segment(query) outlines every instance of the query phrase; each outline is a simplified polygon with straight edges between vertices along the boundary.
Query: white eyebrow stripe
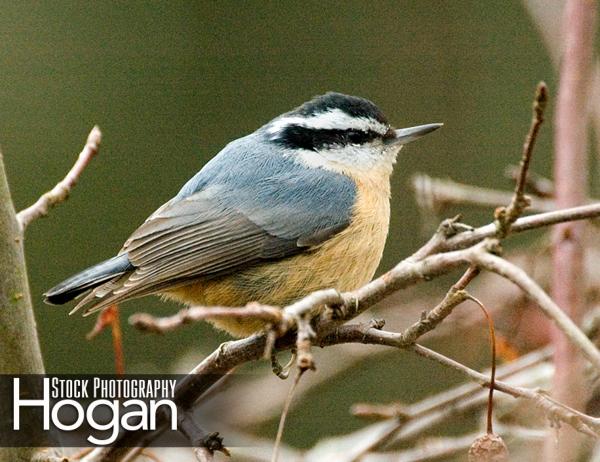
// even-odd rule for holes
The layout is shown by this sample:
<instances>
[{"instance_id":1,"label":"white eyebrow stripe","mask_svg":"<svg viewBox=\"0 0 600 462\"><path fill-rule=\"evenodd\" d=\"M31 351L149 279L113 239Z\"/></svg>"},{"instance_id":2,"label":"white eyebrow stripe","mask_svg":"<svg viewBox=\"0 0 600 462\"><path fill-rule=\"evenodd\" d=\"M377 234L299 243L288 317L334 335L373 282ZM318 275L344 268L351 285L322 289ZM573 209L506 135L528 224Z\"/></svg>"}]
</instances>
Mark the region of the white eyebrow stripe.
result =
<instances>
[{"instance_id":1,"label":"white eyebrow stripe","mask_svg":"<svg viewBox=\"0 0 600 462\"><path fill-rule=\"evenodd\" d=\"M294 116L284 117L273 121L267 129L267 132L275 137L287 126L296 125L311 129L340 129L341 126L345 129L352 129L364 131L374 131L382 135L386 133L389 127L375 120L364 117L354 117L337 108L335 108L308 117Z\"/></svg>"}]
</instances>

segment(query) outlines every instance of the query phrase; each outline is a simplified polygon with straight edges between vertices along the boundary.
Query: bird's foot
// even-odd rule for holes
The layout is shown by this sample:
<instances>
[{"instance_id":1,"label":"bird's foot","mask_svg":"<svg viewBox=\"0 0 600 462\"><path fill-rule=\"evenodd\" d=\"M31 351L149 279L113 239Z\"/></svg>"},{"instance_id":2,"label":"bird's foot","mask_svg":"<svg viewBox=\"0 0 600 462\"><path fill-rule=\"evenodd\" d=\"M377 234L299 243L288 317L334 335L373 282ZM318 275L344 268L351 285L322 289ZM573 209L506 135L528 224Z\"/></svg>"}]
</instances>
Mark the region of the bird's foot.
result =
<instances>
[{"instance_id":1,"label":"bird's foot","mask_svg":"<svg viewBox=\"0 0 600 462\"><path fill-rule=\"evenodd\" d=\"M296 361L297 353L295 349L293 349L291 355L290 359L286 365L282 366L278 360L275 352L271 352L271 364L273 373L278 377L283 380L287 379L292 368Z\"/></svg>"}]
</instances>

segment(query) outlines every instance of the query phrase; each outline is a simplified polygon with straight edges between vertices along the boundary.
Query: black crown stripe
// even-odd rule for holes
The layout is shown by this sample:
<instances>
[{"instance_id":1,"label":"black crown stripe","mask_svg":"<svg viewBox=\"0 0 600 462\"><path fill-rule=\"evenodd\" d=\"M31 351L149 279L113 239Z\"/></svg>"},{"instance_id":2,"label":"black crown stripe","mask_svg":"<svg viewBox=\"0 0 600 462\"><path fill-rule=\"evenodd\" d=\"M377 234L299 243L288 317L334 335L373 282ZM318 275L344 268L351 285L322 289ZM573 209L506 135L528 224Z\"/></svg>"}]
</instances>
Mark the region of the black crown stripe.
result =
<instances>
[{"instance_id":1,"label":"black crown stripe","mask_svg":"<svg viewBox=\"0 0 600 462\"><path fill-rule=\"evenodd\" d=\"M305 116L312 116L320 114L332 109L339 109L352 117L372 119L378 121L384 125L388 125L388 121L380 109L372 102L364 98L342 94L341 93L329 92L324 95L318 96L300 106L290 113Z\"/></svg>"}]
</instances>

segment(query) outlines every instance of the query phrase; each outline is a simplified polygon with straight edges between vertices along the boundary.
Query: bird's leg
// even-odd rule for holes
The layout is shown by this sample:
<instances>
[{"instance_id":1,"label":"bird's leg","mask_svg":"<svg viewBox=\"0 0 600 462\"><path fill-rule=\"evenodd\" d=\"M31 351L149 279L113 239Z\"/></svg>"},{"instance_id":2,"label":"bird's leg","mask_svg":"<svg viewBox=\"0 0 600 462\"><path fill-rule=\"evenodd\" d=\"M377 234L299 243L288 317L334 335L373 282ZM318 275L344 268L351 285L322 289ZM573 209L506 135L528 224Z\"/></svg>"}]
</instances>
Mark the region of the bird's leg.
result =
<instances>
[{"instance_id":1,"label":"bird's leg","mask_svg":"<svg viewBox=\"0 0 600 462\"><path fill-rule=\"evenodd\" d=\"M283 380L288 378L292 367L296 361L297 353L295 347L291 351L291 355L290 359L286 365L282 366L277 359L276 352L272 351L271 356L271 364L273 373L278 377Z\"/></svg>"}]
</instances>

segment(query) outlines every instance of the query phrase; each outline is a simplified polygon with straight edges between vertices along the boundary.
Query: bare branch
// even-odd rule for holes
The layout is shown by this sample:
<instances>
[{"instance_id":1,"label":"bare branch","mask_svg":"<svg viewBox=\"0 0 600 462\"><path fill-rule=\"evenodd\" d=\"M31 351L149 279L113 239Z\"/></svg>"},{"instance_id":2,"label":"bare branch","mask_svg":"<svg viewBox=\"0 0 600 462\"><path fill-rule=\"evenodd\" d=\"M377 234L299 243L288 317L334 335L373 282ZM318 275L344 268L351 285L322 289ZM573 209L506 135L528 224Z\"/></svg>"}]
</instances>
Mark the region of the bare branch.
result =
<instances>
[{"instance_id":1,"label":"bare branch","mask_svg":"<svg viewBox=\"0 0 600 462\"><path fill-rule=\"evenodd\" d=\"M521 269L508 261L487 252L481 251L481 247L477 247L472 254L472 262L480 267L498 274L509 280L522 289L526 295L538 305L542 310L556 325L567 337L586 357L594 366L600 372L600 352L590 340L579 328L550 297L546 292Z\"/></svg>"},{"instance_id":2,"label":"bare branch","mask_svg":"<svg viewBox=\"0 0 600 462\"><path fill-rule=\"evenodd\" d=\"M543 393L535 391L525 388L512 386L504 382L496 381L495 385L495 389L513 396L522 398L533 401L544 412L551 421L560 421L569 425L581 433L600 439L600 419L585 415L563 404L559 403ZM484 386L489 387L490 383L486 376L463 365L434 351L418 345L415 345L410 349L418 355L452 368Z\"/></svg>"},{"instance_id":3,"label":"bare branch","mask_svg":"<svg viewBox=\"0 0 600 462\"><path fill-rule=\"evenodd\" d=\"M479 384L468 382L412 404L408 404L401 409L393 403L387 411L381 406L379 410L387 415L392 415L400 410L401 414L383 422L377 422L349 435L338 436L325 441L325 446L338 448L348 446L348 451L344 451L344 456L335 458L340 462L360 461L374 450L383 449L395 443L413 440L445 420L453 418L462 413L470 412L481 407L486 403L488 395ZM509 380L522 385L535 384L540 374L548 373L548 369L544 364L551 356L551 350L547 348L527 354L512 362L498 368L497 377L502 380ZM311 452L319 452L319 444ZM490 372L485 370L484 374L488 376ZM371 411L377 410L371 407Z\"/></svg>"},{"instance_id":4,"label":"bare branch","mask_svg":"<svg viewBox=\"0 0 600 462\"><path fill-rule=\"evenodd\" d=\"M530 200L524 193L530 161L532 156L535 143L541 125L545 117L543 117L548 97L546 83L540 82L537 87L533 105L533 114L530 128L523 146L522 158L513 197L509 205L504 209L497 211L496 218L500 224L499 233L499 237L505 237L510 230L511 226L522 213L530 204Z\"/></svg>"},{"instance_id":5,"label":"bare branch","mask_svg":"<svg viewBox=\"0 0 600 462\"><path fill-rule=\"evenodd\" d=\"M542 198L550 198L554 197L555 191L553 181L537 173L529 171L525 181L525 189L530 191L534 196ZM517 182L520 174L520 167L516 165L508 165L505 170L505 176Z\"/></svg>"},{"instance_id":6,"label":"bare branch","mask_svg":"<svg viewBox=\"0 0 600 462\"><path fill-rule=\"evenodd\" d=\"M22 237L11 197L5 172L2 154L0 153L0 308L0 324L2 332L0 336L0 374L44 374L44 367L39 342L26 268ZM22 448L1 447L0 452L0 460L21 461L29 460L35 451L36 447ZM25 422L26 428L21 429L30 436L31 446L42 445L45 438L42 430L33 422ZM0 415L10 415L12 399L7 388L0 391Z\"/></svg>"},{"instance_id":7,"label":"bare branch","mask_svg":"<svg viewBox=\"0 0 600 462\"><path fill-rule=\"evenodd\" d=\"M401 334L378 330L358 325L346 325L338 329L335 334L327 337L322 341L322 346L330 343L360 342L358 343L385 345L408 350L428 359L449 367L459 372L483 386L490 387L490 381L488 377L434 351L417 344L407 345L401 341ZM513 396L531 400L547 414L550 418L565 422L580 432L600 438L600 418L596 418L582 414L575 410L553 400L546 395L535 391L519 387L512 386L504 382L495 381L495 389Z\"/></svg>"},{"instance_id":8,"label":"bare branch","mask_svg":"<svg viewBox=\"0 0 600 462\"><path fill-rule=\"evenodd\" d=\"M537 87L533 105L533 115L530 128L523 146L522 157L516 179L515 189L507 207L498 207L495 212L495 221L497 228L497 238L503 238L507 236L512 225L531 203L531 199L525 195L525 189L527 182L527 176L533 150L540 126L544 119L543 115L547 101L547 88L545 82L540 82ZM464 202L491 205L497 204L498 202L505 203L505 193L462 185L447 181L437 180L437 191L433 191L433 180L426 175L416 175L412 181L419 204L423 207L435 210L440 207L440 189L444 189L447 198L451 193L454 201L459 192L458 199Z\"/></svg>"},{"instance_id":9,"label":"bare branch","mask_svg":"<svg viewBox=\"0 0 600 462\"><path fill-rule=\"evenodd\" d=\"M454 308L470 297L464 290L469 283L479 274L479 269L471 265L459 280L451 288L446 294L443 299L437 306L427 313L423 314L420 320L412 325L402 333L403 340L408 344L416 342L418 338L436 328L446 317L450 315Z\"/></svg>"},{"instance_id":10,"label":"bare branch","mask_svg":"<svg viewBox=\"0 0 600 462\"><path fill-rule=\"evenodd\" d=\"M514 193L508 191L504 191L470 185L443 178L434 178L420 172L412 177L411 183L417 202L421 209L438 213L443 212L445 208L451 205L469 205L494 208L510 202ZM531 201L531 205L528 209L529 212L547 212L556 210L556 204L552 199L533 197Z\"/></svg>"},{"instance_id":11,"label":"bare branch","mask_svg":"<svg viewBox=\"0 0 600 462\"><path fill-rule=\"evenodd\" d=\"M411 417L407 414L407 405L400 403L382 404L358 403L353 405L350 412L355 416L360 418L381 420L384 419L396 418L402 420L406 420Z\"/></svg>"},{"instance_id":12,"label":"bare branch","mask_svg":"<svg viewBox=\"0 0 600 462\"><path fill-rule=\"evenodd\" d=\"M281 415L279 423L273 451L272 455L271 462L278 462L279 452L282 440L286 419L289 412L290 406L294 396L295 391L297 387L302 376L307 369L299 368L296 376L288 392Z\"/></svg>"},{"instance_id":13,"label":"bare branch","mask_svg":"<svg viewBox=\"0 0 600 462\"><path fill-rule=\"evenodd\" d=\"M340 327L338 333L334 336L329 336L325 341L331 341L337 343L345 341L392 346L398 348L408 349L424 357L456 370L470 379L486 387L490 386L489 380L486 376L440 354L419 345L404 345L399 341L400 335L359 325ZM520 387L513 386L501 381L496 381L495 389L504 393L531 401L545 413L552 422L558 421L566 423L584 434L598 436L600 431L600 419L585 415L554 401L543 393ZM406 419L401 419L394 418L389 421L375 424L372 429L375 435L367 436L367 441L355 446L351 456L345 457L344 461L359 460L362 455L392 439L400 429L407 425ZM455 411L468 403L462 393L458 396L450 397L456 404L451 405L445 400L437 400L436 406L442 405L446 411L450 410ZM416 415L411 406L406 406L405 413L413 419ZM481 394L480 405L486 398ZM503 377L504 373L500 370L499 377ZM436 418L433 422L440 422ZM430 423L424 423L429 427Z\"/></svg>"},{"instance_id":14,"label":"bare branch","mask_svg":"<svg viewBox=\"0 0 600 462\"><path fill-rule=\"evenodd\" d=\"M518 233L535 229L555 225L561 223L595 218L600 217L600 203L585 205L558 210L520 218L514 222L511 228L511 234ZM496 226L493 224L488 224L471 231L462 232L446 239L438 239L432 240L411 257L419 259L437 252L445 252L467 247L475 244L486 238L495 236L496 230Z\"/></svg>"},{"instance_id":15,"label":"bare branch","mask_svg":"<svg viewBox=\"0 0 600 462\"><path fill-rule=\"evenodd\" d=\"M487 416L487 426L486 428L488 436L493 434L493 394L495 387L496 365L496 340L494 324L493 320L488 310L480 300L470 294L469 293L468 298L479 306L487 320L489 328L491 352L491 362L490 383L488 399Z\"/></svg>"},{"instance_id":16,"label":"bare branch","mask_svg":"<svg viewBox=\"0 0 600 462\"><path fill-rule=\"evenodd\" d=\"M281 322L282 318L282 314L280 308L263 305L256 303L250 303L243 307L192 307L181 310L176 314L172 316L159 318L146 313L138 313L134 314L129 317L129 323L136 328L145 332L158 333L162 334L176 329L184 325L209 318L251 318L263 320L264 322L277 323Z\"/></svg>"},{"instance_id":17,"label":"bare branch","mask_svg":"<svg viewBox=\"0 0 600 462\"><path fill-rule=\"evenodd\" d=\"M47 215L50 209L63 202L68 198L72 189L77 183L81 175L92 159L97 155L101 141L102 135L98 126L94 126L87 138L86 143L77 160L66 176L49 191L43 194L35 203L18 213L17 217L21 230L24 231L30 223L39 218Z\"/></svg>"}]
</instances>

